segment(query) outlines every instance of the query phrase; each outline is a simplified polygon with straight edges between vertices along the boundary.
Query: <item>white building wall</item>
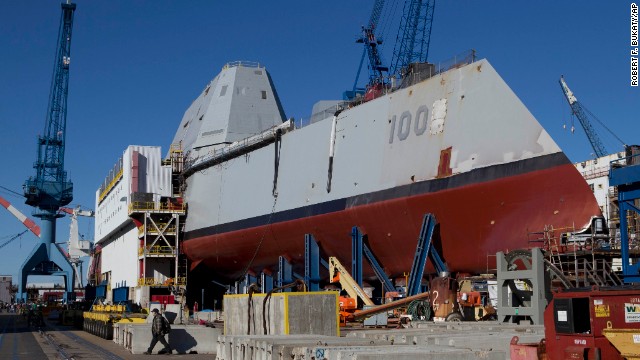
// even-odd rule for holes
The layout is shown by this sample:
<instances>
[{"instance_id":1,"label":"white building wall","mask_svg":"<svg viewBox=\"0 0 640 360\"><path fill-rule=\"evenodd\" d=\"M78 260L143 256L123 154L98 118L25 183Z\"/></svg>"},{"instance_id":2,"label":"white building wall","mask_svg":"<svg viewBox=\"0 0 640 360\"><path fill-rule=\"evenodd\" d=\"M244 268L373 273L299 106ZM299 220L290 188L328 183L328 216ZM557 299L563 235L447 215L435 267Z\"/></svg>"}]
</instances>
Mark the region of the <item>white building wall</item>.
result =
<instances>
[{"instance_id":1,"label":"white building wall","mask_svg":"<svg viewBox=\"0 0 640 360\"><path fill-rule=\"evenodd\" d=\"M157 146L139 146L131 145L122 153L122 176L109 191L100 203L100 189L96 190L95 242L102 246L101 274L110 273L110 285L113 289L116 285L137 286L139 268L138 255L139 242L137 229L128 215L128 208L131 203L132 189L138 188L138 192L154 193L154 201L159 201L161 196L171 196L171 166L162 166L161 148ZM138 161L138 179L133 179L133 157L136 152L140 154ZM115 167L107 172L107 179L115 177L120 159L117 159ZM137 180L137 184L132 183Z\"/></svg>"},{"instance_id":2,"label":"white building wall","mask_svg":"<svg viewBox=\"0 0 640 360\"><path fill-rule=\"evenodd\" d=\"M138 276L138 229L134 226L128 231L123 231L116 233L106 246L102 250L102 266L101 273L111 272L111 279L110 284L112 288L119 286L125 285L129 287L137 286Z\"/></svg>"},{"instance_id":3,"label":"white building wall","mask_svg":"<svg viewBox=\"0 0 640 360\"><path fill-rule=\"evenodd\" d=\"M614 190L613 188L609 186L609 173L611 165L611 161L619 161L626 156L624 152L619 152L595 159L581 162L573 164L582 175L590 186L606 220L609 220L610 209L611 205L609 199Z\"/></svg>"}]
</instances>

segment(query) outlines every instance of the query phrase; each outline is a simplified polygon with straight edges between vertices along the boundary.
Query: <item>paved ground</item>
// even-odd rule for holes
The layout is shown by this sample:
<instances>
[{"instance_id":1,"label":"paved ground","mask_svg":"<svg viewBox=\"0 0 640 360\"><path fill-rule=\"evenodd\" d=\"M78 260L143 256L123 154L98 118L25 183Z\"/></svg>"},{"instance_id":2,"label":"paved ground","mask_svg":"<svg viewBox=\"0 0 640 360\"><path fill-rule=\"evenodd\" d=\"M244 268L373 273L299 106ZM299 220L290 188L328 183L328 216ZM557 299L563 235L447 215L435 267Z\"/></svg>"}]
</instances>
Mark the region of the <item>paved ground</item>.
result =
<instances>
[{"instance_id":1,"label":"paved ground","mask_svg":"<svg viewBox=\"0 0 640 360\"><path fill-rule=\"evenodd\" d=\"M72 327L62 327L48 321L43 328L28 327L26 319L14 314L0 313L0 360L16 360L27 359L31 360L60 359L108 359L113 360L150 358L150 355L134 355L112 341L103 339ZM193 354L182 355L174 354L172 355L153 355L163 358L179 358L187 360L215 359L215 355ZM160 343L156 347L156 352L162 348Z\"/></svg>"},{"instance_id":2,"label":"paved ground","mask_svg":"<svg viewBox=\"0 0 640 360\"><path fill-rule=\"evenodd\" d=\"M42 359L49 359L40 346L33 332L27 325L27 321L18 315L2 312L0 315L0 359L4 360L27 359L39 360Z\"/></svg>"}]
</instances>

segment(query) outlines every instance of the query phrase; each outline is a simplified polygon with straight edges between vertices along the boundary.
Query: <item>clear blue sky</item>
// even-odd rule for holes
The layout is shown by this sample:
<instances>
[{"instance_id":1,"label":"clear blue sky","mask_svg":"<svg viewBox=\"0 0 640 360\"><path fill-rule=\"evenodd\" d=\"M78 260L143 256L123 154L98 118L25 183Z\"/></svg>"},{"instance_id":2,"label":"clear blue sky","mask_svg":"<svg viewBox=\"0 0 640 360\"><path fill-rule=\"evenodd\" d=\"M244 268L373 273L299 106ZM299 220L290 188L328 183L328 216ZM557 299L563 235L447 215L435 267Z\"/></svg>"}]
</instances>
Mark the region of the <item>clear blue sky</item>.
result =
<instances>
[{"instance_id":1,"label":"clear blue sky","mask_svg":"<svg viewBox=\"0 0 640 360\"><path fill-rule=\"evenodd\" d=\"M363 47L353 41L368 18L374 1L162 1L78 1L73 30L65 167L75 185L73 205L94 208L94 193L127 145L160 145L166 151L185 110L226 62L240 60L256 61L267 65L288 117L308 117L315 100L340 98L343 91L352 87ZM577 97L628 144L640 143L638 120L640 89L629 87L630 1L447 1L437 0L429 60L437 63L473 47L481 58L486 57L573 162L591 158L592 151L579 125L574 136L561 125L570 123L570 111L557 82L562 73ZM27 1L3 1L0 15L0 111L2 163L0 173L0 185L21 193L24 181L35 173L32 166L36 159L36 136L43 132L60 15L60 0L31 0ZM36 242L34 235L27 234L0 250L0 274L14 275ZM22 225L3 209L0 213L0 243L23 230ZM390 61L398 25L390 22L385 32L384 60ZM0 189L0 193L28 215L32 210L18 197ZM67 240L69 219L58 220L58 242ZM93 225L81 218L80 231L93 237ZM620 149L603 134L603 140L612 152Z\"/></svg>"}]
</instances>

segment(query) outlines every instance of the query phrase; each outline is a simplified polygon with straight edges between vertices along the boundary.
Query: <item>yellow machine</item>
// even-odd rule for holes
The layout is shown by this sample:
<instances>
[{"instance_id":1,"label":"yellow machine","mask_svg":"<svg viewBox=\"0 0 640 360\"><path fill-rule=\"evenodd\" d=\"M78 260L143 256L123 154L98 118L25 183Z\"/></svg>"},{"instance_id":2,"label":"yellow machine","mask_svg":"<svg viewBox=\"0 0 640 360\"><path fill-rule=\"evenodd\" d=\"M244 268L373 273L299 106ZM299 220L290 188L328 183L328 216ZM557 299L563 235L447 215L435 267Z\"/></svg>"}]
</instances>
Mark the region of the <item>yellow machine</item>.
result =
<instances>
[{"instance_id":1,"label":"yellow machine","mask_svg":"<svg viewBox=\"0 0 640 360\"><path fill-rule=\"evenodd\" d=\"M127 311L127 305L106 305L94 304L90 310L83 313L84 320L83 325L83 330L90 333L108 340L113 340L113 324L116 323L126 322L131 323L142 323L146 322L147 314L137 313L131 313Z\"/></svg>"}]
</instances>

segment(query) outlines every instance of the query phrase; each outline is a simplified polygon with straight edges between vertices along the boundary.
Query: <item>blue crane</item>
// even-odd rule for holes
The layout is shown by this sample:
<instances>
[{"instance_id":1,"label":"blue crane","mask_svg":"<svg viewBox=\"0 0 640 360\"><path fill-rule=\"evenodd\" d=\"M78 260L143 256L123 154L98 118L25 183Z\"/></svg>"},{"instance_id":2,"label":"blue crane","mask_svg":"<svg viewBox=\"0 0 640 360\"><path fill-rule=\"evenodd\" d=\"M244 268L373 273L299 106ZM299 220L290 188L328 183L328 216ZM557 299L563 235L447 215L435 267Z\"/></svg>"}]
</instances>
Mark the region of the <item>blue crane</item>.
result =
<instances>
[{"instance_id":1,"label":"blue crane","mask_svg":"<svg viewBox=\"0 0 640 360\"><path fill-rule=\"evenodd\" d=\"M66 288L65 301L74 301L75 294L73 290L74 270L67 258L55 244L56 219L60 216L57 209L70 203L73 197L73 184L67 177L64 165L68 86L73 18L76 5L68 1L61 4L62 10L54 68L50 91L44 134L37 138L38 145L37 160L34 165L37 175L28 179L23 186L26 204L35 207L33 216L42 219L40 242L33 250L22 266L19 275L19 298L24 300L28 275L55 275L64 277Z\"/></svg>"},{"instance_id":2,"label":"blue crane","mask_svg":"<svg viewBox=\"0 0 640 360\"><path fill-rule=\"evenodd\" d=\"M599 120L580 103L569 88L562 75L559 82L565 96L572 110L572 114L576 116L584 130L593 149L596 157L602 157L608 155L608 153L589 119L590 116L594 119L618 141L626 148L626 144L604 124Z\"/></svg>"},{"instance_id":3,"label":"blue crane","mask_svg":"<svg viewBox=\"0 0 640 360\"><path fill-rule=\"evenodd\" d=\"M564 94L572 110L572 112L578 119L585 132L592 147L595 153L596 157L602 157L608 154L601 141L584 111L583 107L573 94L564 80L562 75L559 81Z\"/></svg>"},{"instance_id":4,"label":"blue crane","mask_svg":"<svg viewBox=\"0 0 640 360\"><path fill-rule=\"evenodd\" d=\"M352 91L345 91L344 96L345 100L352 99L358 94L362 94L365 90L357 87L365 57L369 60L368 69L369 67L369 80L367 87L372 86L377 83L382 83L384 76L383 72L389 71L387 67L383 66L382 60L378 46L382 44L382 40L378 39L376 35L376 29L386 0L376 0L369 20L367 26L363 26L361 35L357 38L356 42L364 45L363 53L358 68Z\"/></svg>"},{"instance_id":5,"label":"blue crane","mask_svg":"<svg viewBox=\"0 0 640 360\"><path fill-rule=\"evenodd\" d=\"M409 64L415 62L426 62L428 55L435 4L435 0L407 0L404 5L403 14L401 18L400 26L396 40L390 70L390 74L396 76L400 76L402 71L406 70Z\"/></svg>"},{"instance_id":6,"label":"blue crane","mask_svg":"<svg viewBox=\"0 0 640 360\"><path fill-rule=\"evenodd\" d=\"M363 93L365 89L358 89L357 85L365 57L368 57L369 79L367 86L367 91L380 91L381 87L387 84L384 72L396 77L402 77L401 73L411 62L425 62L428 56L428 52L435 4L435 0L406 0L404 6L391 64L391 69L383 64L379 49L382 42L376 35L376 31L386 0L376 0L367 26L362 26L362 33L356 42L364 44L364 49L352 91L347 91L344 95L344 99L352 99L359 93Z\"/></svg>"},{"instance_id":7,"label":"blue crane","mask_svg":"<svg viewBox=\"0 0 640 360\"><path fill-rule=\"evenodd\" d=\"M382 65L382 61L378 46L382 44L382 40L378 39L377 38L375 33L382 10L384 6L385 0L376 0L367 26L362 28L362 35L356 42L364 44L364 48L369 60L369 85L371 85L383 81L383 72L388 71L388 68Z\"/></svg>"}]
</instances>

